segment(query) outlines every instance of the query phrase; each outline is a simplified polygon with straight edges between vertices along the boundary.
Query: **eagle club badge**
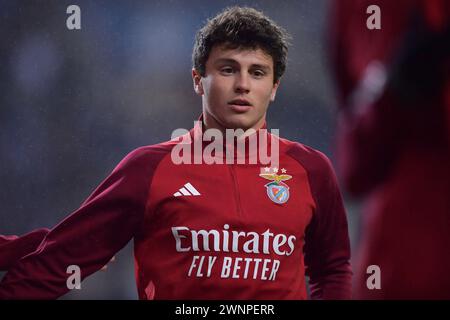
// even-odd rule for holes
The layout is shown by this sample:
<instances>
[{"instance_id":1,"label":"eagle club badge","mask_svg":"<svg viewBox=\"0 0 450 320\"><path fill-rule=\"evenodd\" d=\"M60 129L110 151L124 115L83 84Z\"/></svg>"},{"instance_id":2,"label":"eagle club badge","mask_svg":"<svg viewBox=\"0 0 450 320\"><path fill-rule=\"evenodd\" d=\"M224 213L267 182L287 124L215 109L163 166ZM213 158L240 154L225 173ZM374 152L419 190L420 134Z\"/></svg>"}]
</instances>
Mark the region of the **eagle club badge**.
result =
<instances>
[{"instance_id":1,"label":"eagle club badge","mask_svg":"<svg viewBox=\"0 0 450 320\"><path fill-rule=\"evenodd\" d=\"M261 177L271 181L265 185L267 193L269 199L278 204L283 204L287 202L289 198L289 186L283 182L292 178L292 176L286 174L286 169L281 169L282 173L281 175L277 175L278 168L264 168L264 172L259 175Z\"/></svg>"}]
</instances>

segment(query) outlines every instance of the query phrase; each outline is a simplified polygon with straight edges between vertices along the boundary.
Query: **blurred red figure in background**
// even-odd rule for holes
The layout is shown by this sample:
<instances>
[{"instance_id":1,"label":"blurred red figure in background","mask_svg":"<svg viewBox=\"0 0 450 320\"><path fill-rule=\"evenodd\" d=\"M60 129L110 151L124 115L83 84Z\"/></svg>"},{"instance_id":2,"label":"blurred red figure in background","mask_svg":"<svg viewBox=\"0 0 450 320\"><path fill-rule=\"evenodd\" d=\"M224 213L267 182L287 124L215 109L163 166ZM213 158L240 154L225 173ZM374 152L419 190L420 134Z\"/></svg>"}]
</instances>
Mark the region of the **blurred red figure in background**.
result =
<instances>
[{"instance_id":1,"label":"blurred red figure in background","mask_svg":"<svg viewBox=\"0 0 450 320\"><path fill-rule=\"evenodd\" d=\"M337 154L339 169L344 185L350 194L364 199L364 213L360 244L355 267L354 297L361 299L450 299L450 67L450 2L437 0L365 1L344 0L333 2L330 30L331 59L339 96L339 117L337 133ZM366 11L370 5L378 5L381 15L381 29L369 30L365 24L370 15ZM380 266L381 289L368 289L366 280L370 275L365 272L370 265Z\"/></svg>"}]
</instances>

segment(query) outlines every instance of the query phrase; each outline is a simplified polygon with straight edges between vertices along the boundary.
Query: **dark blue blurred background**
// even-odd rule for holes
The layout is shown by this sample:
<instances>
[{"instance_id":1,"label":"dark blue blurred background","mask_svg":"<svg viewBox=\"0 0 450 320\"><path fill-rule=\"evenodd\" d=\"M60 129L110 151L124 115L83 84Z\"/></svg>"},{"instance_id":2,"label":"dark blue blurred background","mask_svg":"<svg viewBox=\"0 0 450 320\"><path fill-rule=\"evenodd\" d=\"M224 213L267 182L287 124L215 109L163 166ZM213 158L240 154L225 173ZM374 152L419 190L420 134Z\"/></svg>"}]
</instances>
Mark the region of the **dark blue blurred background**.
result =
<instances>
[{"instance_id":1,"label":"dark blue blurred background","mask_svg":"<svg viewBox=\"0 0 450 320\"><path fill-rule=\"evenodd\" d=\"M268 128L279 128L281 136L304 143L322 151L333 159L333 135L336 104L326 56L326 32L329 2L325 0L276 1L18 1L2 0L0 6L0 234L22 234L39 227L52 227L77 208L123 157L134 148L167 140L175 128L190 128L201 113L201 100L193 91L191 76L191 52L195 33L207 20L229 4L249 5L261 10L289 31L293 37L288 66L275 102L269 107ZM105 272L98 272L83 282L82 289L68 294L64 299L137 299L131 242ZM66 26L66 7L76 3L81 9L81 30L68 30ZM353 248L357 241L358 220L354 203L346 200Z\"/></svg>"}]
</instances>

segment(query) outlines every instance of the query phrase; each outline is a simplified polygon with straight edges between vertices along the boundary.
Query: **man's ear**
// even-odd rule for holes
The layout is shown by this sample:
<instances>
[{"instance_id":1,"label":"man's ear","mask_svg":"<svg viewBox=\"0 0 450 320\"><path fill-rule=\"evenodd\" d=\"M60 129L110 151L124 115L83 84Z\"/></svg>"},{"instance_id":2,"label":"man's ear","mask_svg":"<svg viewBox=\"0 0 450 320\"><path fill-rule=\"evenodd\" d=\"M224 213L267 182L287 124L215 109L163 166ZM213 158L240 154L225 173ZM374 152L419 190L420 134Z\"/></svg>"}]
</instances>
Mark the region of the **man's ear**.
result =
<instances>
[{"instance_id":1,"label":"man's ear","mask_svg":"<svg viewBox=\"0 0 450 320\"><path fill-rule=\"evenodd\" d=\"M278 81L274 83L271 94L270 100L272 103L275 99L276 93L280 83L280 79L278 80L276 80Z\"/></svg>"},{"instance_id":2,"label":"man's ear","mask_svg":"<svg viewBox=\"0 0 450 320\"><path fill-rule=\"evenodd\" d=\"M201 80L202 76L200 74L197 70L193 68L192 70L192 74L194 89L197 95L198 95L202 96L204 93L203 86Z\"/></svg>"}]
</instances>

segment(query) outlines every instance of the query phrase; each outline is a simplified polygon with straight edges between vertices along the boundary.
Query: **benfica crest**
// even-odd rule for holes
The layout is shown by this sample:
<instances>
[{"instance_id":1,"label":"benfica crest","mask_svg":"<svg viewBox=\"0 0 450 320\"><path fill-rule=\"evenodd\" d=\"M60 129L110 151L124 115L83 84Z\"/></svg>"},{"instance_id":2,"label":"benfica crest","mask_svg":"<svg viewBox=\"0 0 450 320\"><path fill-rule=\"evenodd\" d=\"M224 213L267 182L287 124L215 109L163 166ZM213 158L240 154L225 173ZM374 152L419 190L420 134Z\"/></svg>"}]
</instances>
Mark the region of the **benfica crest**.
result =
<instances>
[{"instance_id":1,"label":"benfica crest","mask_svg":"<svg viewBox=\"0 0 450 320\"><path fill-rule=\"evenodd\" d=\"M286 170L282 169L283 174L279 175L277 174L278 170L277 168L273 168L273 173L270 173L270 168L265 168L266 173L262 173L258 176L272 181L265 185L269 199L278 204L283 204L287 202L289 198L289 186L283 182L292 178L292 176L285 174Z\"/></svg>"}]
</instances>

